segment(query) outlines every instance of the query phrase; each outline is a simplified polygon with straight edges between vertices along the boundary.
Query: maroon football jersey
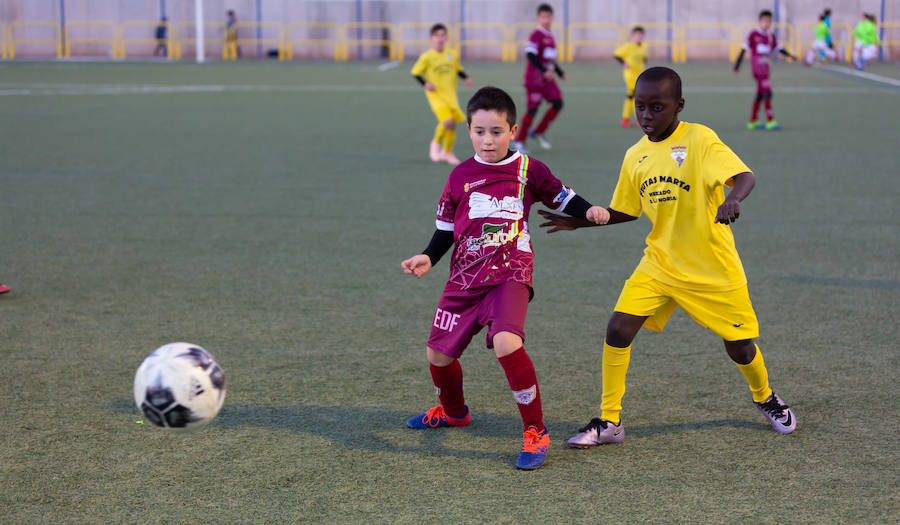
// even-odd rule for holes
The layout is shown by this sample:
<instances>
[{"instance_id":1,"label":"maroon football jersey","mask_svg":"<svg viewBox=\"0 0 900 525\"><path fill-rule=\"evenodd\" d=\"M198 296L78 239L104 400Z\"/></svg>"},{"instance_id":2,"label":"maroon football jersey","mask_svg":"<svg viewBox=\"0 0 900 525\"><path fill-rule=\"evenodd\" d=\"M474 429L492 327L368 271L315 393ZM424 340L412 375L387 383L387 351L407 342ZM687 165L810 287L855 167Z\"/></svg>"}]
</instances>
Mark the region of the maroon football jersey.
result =
<instances>
[{"instance_id":1,"label":"maroon football jersey","mask_svg":"<svg viewBox=\"0 0 900 525\"><path fill-rule=\"evenodd\" d=\"M508 158L497 163L488 163L476 156L461 163L450 174L438 205L436 225L438 229L453 232L455 245L450 264L450 276L447 289L466 289L496 285L510 280L532 286L533 253L528 226L529 210L534 203L539 202L554 210L562 210L575 195L574 191L560 182L543 163L517 152Z\"/></svg>"},{"instance_id":2,"label":"maroon football jersey","mask_svg":"<svg viewBox=\"0 0 900 525\"><path fill-rule=\"evenodd\" d=\"M532 53L538 57L545 68L552 70L558 55L554 36L552 32L547 30L542 27L538 27L531 34L525 48L525 54ZM543 84L544 80L542 71L533 65L530 61L526 61L526 68L524 78L524 85L529 86L539 85Z\"/></svg>"},{"instance_id":3,"label":"maroon football jersey","mask_svg":"<svg viewBox=\"0 0 900 525\"><path fill-rule=\"evenodd\" d=\"M755 67L762 64L767 64L771 56L781 48L774 33L770 32L764 32L759 29L754 29L749 33L743 48L750 51L751 55L751 64Z\"/></svg>"}]
</instances>

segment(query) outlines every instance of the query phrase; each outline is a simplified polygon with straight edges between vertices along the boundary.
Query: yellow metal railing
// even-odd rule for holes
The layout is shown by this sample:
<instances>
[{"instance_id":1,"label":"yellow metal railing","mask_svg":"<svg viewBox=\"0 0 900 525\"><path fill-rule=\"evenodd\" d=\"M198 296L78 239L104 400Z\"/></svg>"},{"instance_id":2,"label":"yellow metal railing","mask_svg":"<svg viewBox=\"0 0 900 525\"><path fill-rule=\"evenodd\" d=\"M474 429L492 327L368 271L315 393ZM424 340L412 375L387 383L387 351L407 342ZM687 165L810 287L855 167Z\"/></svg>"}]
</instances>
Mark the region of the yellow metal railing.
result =
<instances>
[{"instance_id":1,"label":"yellow metal railing","mask_svg":"<svg viewBox=\"0 0 900 525\"><path fill-rule=\"evenodd\" d=\"M493 23L467 22L457 24L454 29L455 38L453 40L457 43L457 47L461 50L465 47L499 47L501 52L501 60L504 62L511 62L515 60L516 49L510 49L511 35L511 30L506 24L500 23ZM502 37L499 39L470 39L462 40L460 35L464 32L470 30L489 30L500 31Z\"/></svg>"},{"instance_id":2,"label":"yellow metal railing","mask_svg":"<svg viewBox=\"0 0 900 525\"><path fill-rule=\"evenodd\" d=\"M161 23L157 21L126 21L121 24L119 31L119 57L123 59L126 58L126 50L127 46L132 44L151 45L156 46L160 42L154 37L127 37L126 34L130 28L136 29L141 28L146 28L148 34L155 34L155 30ZM167 37L162 44L166 46L166 56L171 59L171 46ZM167 28L167 36L169 26L168 22L162 22Z\"/></svg>"},{"instance_id":3,"label":"yellow metal railing","mask_svg":"<svg viewBox=\"0 0 900 525\"><path fill-rule=\"evenodd\" d=\"M404 36L406 29L425 29L426 35L433 24L429 22L411 22L409 23L401 23L397 25L396 41L397 59L401 61L405 60L406 48L407 45L425 46L431 46L430 38L406 40ZM453 26L448 26L448 36L453 34ZM448 47L459 47L449 42L448 41Z\"/></svg>"},{"instance_id":4,"label":"yellow metal railing","mask_svg":"<svg viewBox=\"0 0 900 525\"><path fill-rule=\"evenodd\" d=\"M209 45L221 45L223 58L234 58L237 45L264 45L277 48L279 60L293 59L296 45L331 46L333 61L348 61L350 46L387 47L390 60L406 60L409 46L428 47L431 39L419 37L433 24L425 23L352 22L341 25L330 22L299 22L237 22L235 28L245 34L256 31L254 37L242 37L229 41L225 37L225 24L218 22L205 22L206 32L204 39ZM627 39L627 30L635 25L642 25L650 36L664 30L672 36L662 39L645 38L646 46L669 48L674 63L687 61L689 48L704 47L727 48L729 60L734 60L749 31L757 27L755 23L744 24L689 22L680 25L658 22L623 25L612 23L575 22L557 40L560 62L573 62L578 49L590 47L614 48ZM70 21L62 27L55 22L15 21L6 26L0 23L0 59L14 59L18 48L27 45L54 46L57 58L72 57L72 46L87 44L110 46L112 58L125 58L128 46L158 44L152 32L160 23L156 21L126 21L117 25L109 20ZM459 50L469 47L498 49L503 62L516 62L519 57L518 50L528 42L518 36L534 27L534 23L515 23L467 22L448 27L451 46ZM780 44L798 57L812 43L811 33L816 24L808 23L793 24L781 22L772 24L772 29L778 32ZM184 46L194 46L193 20L172 25L166 43L169 58L182 59ZM852 27L845 23L833 23L832 28L834 47L849 58L853 45ZM331 35L323 38L293 38L299 30L323 29ZM879 23L879 30L900 30L900 22ZM730 33L731 37L699 38L704 32ZM886 39L882 46L900 46L900 39ZM108 31L109 37L90 36L98 31ZM372 32L381 30L387 34L371 39ZM146 30L145 36L135 32Z\"/></svg>"},{"instance_id":5,"label":"yellow metal railing","mask_svg":"<svg viewBox=\"0 0 900 525\"><path fill-rule=\"evenodd\" d=\"M173 44L175 59L182 59L183 46L189 46L195 43L195 35L181 36L182 31L189 28L196 30L196 23L191 21L176 23L171 39ZM204 21L204 32L214 30L219 36L210 39L208 35L204 35L204 42L217 42L222 48L222 56L225 56L224 36L225 24L220 22L212 22Z\"/></svg>"},{"instance_id":6,"label":"yellow metal railing","mask_svg":"<svg viewBox=\"0 0 900 525\"><path fill-rule=\"evenodd\" d=\"M339 32L337 23L325 22L299 22L297 23L291 23L287 25L284 33L286 41L284 45L284 50L287 60L293 59L294 46L298 44L305 45L330 45L333 49L333 60L338 61L342 49L339 43ZM313 38L295 39L291 39L291 30L301 28L322 28L332 30L334 37L330 39L317 39Z\"/></svg>"},{"instance_id":7,"label":"yellow metal railing","mask_svg":"<svg viewBox=\"0 0 900 525\"><path fill-rule=\"evenodd\" d=\"M55 22L22 22L19 21L10 23L8 32L9 36L8 55L10 59L15 58L16 49L16 45L55 45L56 53L57 58L62 58L62 53L61 30L59 24ZM16 38L16 28L28 29L26 28L54 28L55 38Z\"/></svg>"},{"instance_id":8,"label":"yellow metal railing","mask_svg":"<svg viewBox=\"0 0 900 525\"><path fill-rule=\"evenodd\" d=\"M688 46L697 47L728 47L729 61L735 61L738 53L740 37L734 24L728 23L687 22L681 26L681 32L679 40L681 44L680 55L677 61L684 63L687 59L687 50ZM695 29L708 30L713 30L720 33L724 31L728 33L728 38L708 39L687 39L688 32Z\"/></svg>"},{"instance_id":9,"label":"yellow metal railing","mask_svg":"<svg viewBox=\"0 0 900 525\"><path fill-rule=\"evenodd\" d=\"M610 47L614 50L624 39L623 28L616 23L573 23L569 25L567 40L567 62L573 62L576 49L582 47ZM576 39L575 31L588 30L615 31L615 38L611 39Z\"/></svg>"},{"instance_id":10,"label":"yellow metal railing","mask_svg":"<svg viewBox=\"0 0 900 525\"><path fill-rule=\"evenodd\" d=\"M389 52L389 59L394 60L396 56L396 47L393 40L395 33L393 24L384 22L351 22L343 25L339 33L341 40L340 52L338 60L345 61L349 60L349 48L351 45L356 46L368 46L387 47ZM355 37L349 37L351 30L361 30L360 33L375 29L389 30L390 38L365 38L361 36Z\"/></svg>"},{"instance_id":11,"label":"yellow metal railing","mask_svg":"<svg viewBox=\"0 0 900 525\"><path fill-rule=\"evenodd\" d=\"M233 60L237 60L237 46L244 45L257 45L276 46L279 60L283 60L286 58L284 48L285 33L283 25L278 22L262 22L247 21L245 22L235 22L234 27L235 35L237 35L237 31L242 29L247 30L261 34L264 32L270 33L273 31L277 32L277 38L265 37L239 37L230 42L226 40L223 58ZM229 44L233 47L229 50Z\"/></svg>"},{"instance_id":12,"label":"yellow metal railing","mask_svg":"<svg viewBox=\"0 0 900 525\"><path fill-rule=\"evenodd\" d=\"M660 47L667 48L671 56L672 63L676 63L680 62L680 46L679 37L680 35L679 26L666 22L652 22L648 23L634 23L630 27L639 25L643 27L648 36L656 30L664 30L671 33L671 39L655 39L645 38L644 43L648 48L655 47Z\"/></svg>"},{"instance_id":13,"label":"yellow metal railing","mask_svg":"<svg viewBox=\"0 0 900 525\"><path fill-rule=\"evenodd\" d=\"M66 58L71 58L71 45L92 44L110 46L112 58L118 58L117 45L117 36L118 30L116 25L111 21L100 21L84 20L82 21L71 21L66 23L64 27L65 43L64 54ZM95 29L108 29L110 33L110 38L84 37L79 37L73 36L71 30L74 28L83 28L88 30Z\"/></svg>"}]
</instances>

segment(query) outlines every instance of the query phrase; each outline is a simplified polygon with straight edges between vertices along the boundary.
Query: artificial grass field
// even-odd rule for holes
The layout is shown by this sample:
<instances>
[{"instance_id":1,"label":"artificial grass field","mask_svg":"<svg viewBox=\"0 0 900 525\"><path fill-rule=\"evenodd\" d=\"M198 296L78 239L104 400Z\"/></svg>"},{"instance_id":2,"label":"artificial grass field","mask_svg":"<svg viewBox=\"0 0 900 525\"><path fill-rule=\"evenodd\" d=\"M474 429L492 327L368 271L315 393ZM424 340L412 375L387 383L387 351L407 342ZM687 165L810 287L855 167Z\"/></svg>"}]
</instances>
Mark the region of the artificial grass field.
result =
<instances>
[{"instance_id":1,"label":"artificial grass field","mask_svg":"<svg viewBox=\"0 0 900 525\"><path fill-rule=\"evenodd\" d=\"M896 523L900 515L898 337L900 306L900 227L897 135L900 90L790 63L773 67L774 107L782 132L746 131L753 84L747 68L736 78L726 63L677 65L686 85L684 120L710 125L756 173L757 185L734 229L761 327L760 343L774 388L795 410L800 426L793 435L777 435L752 404L746 383L717 338L679 311L661 335L644 331L635 340L624 405L627 442L592 450L566 450L564 442L599 411L601 338L622 284L640 258L647 219L604 229L545 235L532 213L536 297L529 310L526 346L537 368L552 445L546 465L535 472L514 470L521 441L520 419L501 368L478 335L462 360L473 424L466 428L424 432L406 429L405 419L437 403L423 351L435 305L447 276L447 258L420 281L401 273L399 262L424 248L434 229L434 208L450 168L426 160L434 120L407 64L384 72L374 64L292 63L180 64L0 63L0 281L14 288L0 302L0 523L372 522L377 523L595 523L605 518L625 523ZM548 134L555 149L533 153L588 200L608 204L624 152L641 134L617 127L624 89L615 64L569 64L565 109ZM207 347L225 368L228 395L215 422L198 432L172 432L141 424L131 393L134 372L144 356L161 344L184 340ZM466 63L475 85L498 84L522 104L521 65ZM471 156L471 144L460 126L456 154ZM896 78L897 66L876 64L868 70ZM474 91L461 87L463 104Z\"/></svg>"}]
</instances>

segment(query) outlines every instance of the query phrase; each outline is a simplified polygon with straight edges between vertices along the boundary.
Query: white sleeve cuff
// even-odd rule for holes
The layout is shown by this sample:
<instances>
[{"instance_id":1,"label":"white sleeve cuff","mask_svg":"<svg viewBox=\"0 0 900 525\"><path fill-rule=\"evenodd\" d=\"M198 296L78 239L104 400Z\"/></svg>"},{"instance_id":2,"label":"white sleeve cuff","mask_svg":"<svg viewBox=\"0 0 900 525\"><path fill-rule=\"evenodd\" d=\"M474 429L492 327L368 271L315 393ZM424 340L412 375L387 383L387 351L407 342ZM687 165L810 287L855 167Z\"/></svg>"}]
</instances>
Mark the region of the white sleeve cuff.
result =
<instances>
[{"instance_id":1,"label":"white sleeve cuff","mask_svg":"<svg viewBox=\"0 0 900 525\"><path fill-rule=\"evenodd\" d=\"M567 194L562 198L561 203L558 207L553 210L555 211L562 211L568 204L577 193L573 190L569 188Z\"/></svg>"},{"instance_id":2,"label":"white sleeve cuff","mask_svg":"<svg viewBox=\"0 0 900 525\"><path fill-rule=\"evenodd\" d=\"M454 230L454 223L450 222L442 221L438 219L435 221L437 230L453 232Z\"/></svg>"}]
</instances>

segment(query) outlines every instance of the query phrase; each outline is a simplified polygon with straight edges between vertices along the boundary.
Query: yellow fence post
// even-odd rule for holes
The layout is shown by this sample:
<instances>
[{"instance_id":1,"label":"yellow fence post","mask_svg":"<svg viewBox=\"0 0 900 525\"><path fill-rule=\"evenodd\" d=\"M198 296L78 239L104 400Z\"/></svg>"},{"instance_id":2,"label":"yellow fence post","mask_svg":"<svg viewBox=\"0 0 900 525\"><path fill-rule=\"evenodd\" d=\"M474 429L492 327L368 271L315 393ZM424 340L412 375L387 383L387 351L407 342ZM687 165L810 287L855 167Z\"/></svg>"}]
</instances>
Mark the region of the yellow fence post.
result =
<instances>
[{"instance_id":1,"label":"yellow fence post","mask_svg":"<svg viewBox=\"0 0 900 525\"><path fill-rule=\"evenodd\" d=\"M240 21L235 23L235 31L242 29L249 29L254 30L259 29L263 31L267 30L277 30L278 38L264 37L240 37L236 39L232 58L236 60L236 47L243 44L250 45L261 45L276 46L279 60L285 60L284 27L280 22L254 21Z\"/></svg>"},{"instance_id":2,"label":"yellow fence post","mask_svg":"<svg viewBox=\"0 0 900 525\"><path fill-rule=\"evenodd\" d=\"M71 58L71 46L74 44L88 44L109 45L111 49L112 58L118 58L118 53L116 39L117 34L116 25L110 21L103 21L84 20L80 21L71 21L66 23L64 28L65 42L65 58ZM110 33L110 38L76 37L71 35L70 28L102 28L109 29Z\"/></svg>"},{"instance_id":3,"label":"yellow fence post","mask_svg":"<svg viewBox=\"0 0 900 525\"><path fill-rule=\"evenodd\" d=\"M175 59L182 59L182 43L186 42L189 44L193 42L196 37L192 36L182 37L181 34L183 29L190 28L195 28L196 25L194 21L187 21L176 24L174 34L170 37L170 41L175 41ZM206 30L212 29L218 31L221 35L224 31L225 26L223 22L214 22L204 21L204 26ZM218 42L222 44L224 51L224 35L219 37L209 38L204 34L204 42Z\"/></svg>"},{"instance_id":4,"label":"yellow fence post","mask_svg":"<svg viewBox=\"0 0 900 525\"><path fill-rule=\"evenodd\" d=\"M61 39L62 30L58 23L54 22L26 22L18 21L10 23L9 28L9 58L15 58L15 48L16 44L28 44L55 45L56 53L57 58L62 58L63 54ZM28 28L31 27L50 27L54 29L54 38L23 38L17 39L15 35L16 28Z\"/></svg>"},{"instance_id":5,"label":"yellow fence post","mask_svg":"<svg viewBox=\"0 0 900 525\"><path fill-rule=\"evenodd\" d=\"M431 46L430 38L424 39L419 39L405 40L403 37L405 29L426 29L426 34L433 24L430 22L409 22L398 24L397 29L396 47L397 51L397 60L401 61L405 60L406 48L407 45ZM455 42L454 35L452 27L448 27L448 46L457 49Z\"/></svg>"},{"instance_id":6,"label":"yellow fence post","mask_svg":"<svg viewBox=\"0 0 900 525\"><path fill-rule=\"evenodd\" d=\"M295 44L331 45L333 50L333 60L338 61L340 56L339 31L337 23L328 22L298 22L288 24L285 29L285 54L287 60L293 60L293 48ZM291 39L291 30L297 28L322 28L331 30L333 35L332 39Z\"/></svg>"},{"instance_id":7,"label":"yellow fence post","mask_svg":"<svg viewBox=\"0 0 900 525\"><path fill-rule=\"evenodd\" d=\"M121 24L119 28L119 57L123 59L126 58L126 51L127 45L134 44L143 44L156 46L158 40L154 37L131 37L125 36L129 28L147 28L148 34L155 34L155 28L161 23L154 21L141 21L126 21ZM173 59L174 52L172 43L172 36L168 22L163 22L167 28L167 33L168 37L165 42L167 59Z\"/></svg>"},{"instance_id":8,"label":"yellow fence post","mask_svg":"<svg viewBox=\"0 0 900 525\"><path fill-rule=\"evenodd\" d=\"M511 62L515 60L515 49L509 50L511 38L511 32L508 26L502 23L476 22L458 23L456 29L457 38L456 40L458 49L462 52L462 47L499 47L501 52L501 60L504 62ZM462 40L461 35L463 30L471 30L469 29L492 30L499 30L501 34L501 39L470 39Z\"/></svg>"},{"instance_id":9,"label":"yellow fence post","mask_svg":"<svg viewBox=\"0 0 900 525\"><path fill-rule=\"evenodd\" d=\"M585 47L608 46L615 49L619 43L624 40L623 33L623 29L617 23L588 23L576 22L569 25L566 54L568 62L573 62L575 50L579 47ZM598 40L596 39L586 39L578 40L575 36L575 31L582 30L592 30L590 29L605 30L611 30L615 31L615 38Z\"/></svg>"},{"instance_id":10,"label":"yellow fence post","mask_svg":"<svg viewBox=\"0 0 900 525\"><path fill-rule=\"evenodd\" d=\"M393 24L385 22L350 22L343 24L341 34L343 35L342 44L343 42L342 59L345 61L349 59L349 44L360 46L377 46L388 47L389 58L394 61L396 54L395 44L394 42L396 31ZM376 38L372 39L364 38L351 38L348 32L352 29L360 29L364 31L374 29L387 29L390 33L390 38Z\"/></svg>"},{"instance_id":11,"label":"yellow fence post","mask_svg":"<svg viewBox=\"0 0 900 525\"><path fill-rule=\"evenodd\" d=\"M5 25L0 24L0 58L5 59L7 58L7 30Z\"/></svg>"},{"instance_id":12,"label":"yellow fence post","mask_svg":"<svg viewBox=\"0 0 900 525\"><path fill-rule=\"evenodd\" d=\"M729 62L736 60L737 52L736 40L738 39L736 25L729 23L687 22L681 26L681 46L680 61L685 63L687 55L687 45L703 47L728 47ZM718 31L727 30L728 34L728 39L717 38L713 39L690 39L687 32L691 29L713 29Z\"/></svg>"}]
</instances>

